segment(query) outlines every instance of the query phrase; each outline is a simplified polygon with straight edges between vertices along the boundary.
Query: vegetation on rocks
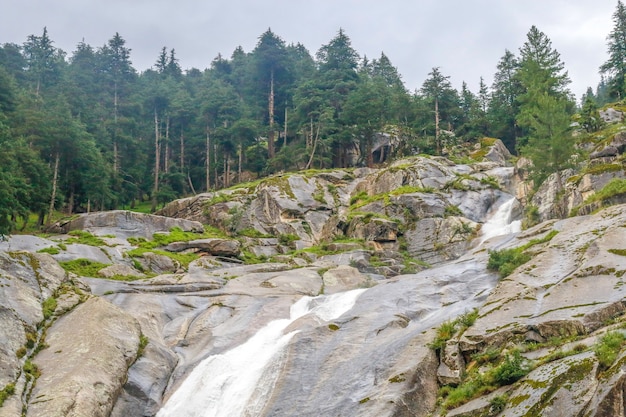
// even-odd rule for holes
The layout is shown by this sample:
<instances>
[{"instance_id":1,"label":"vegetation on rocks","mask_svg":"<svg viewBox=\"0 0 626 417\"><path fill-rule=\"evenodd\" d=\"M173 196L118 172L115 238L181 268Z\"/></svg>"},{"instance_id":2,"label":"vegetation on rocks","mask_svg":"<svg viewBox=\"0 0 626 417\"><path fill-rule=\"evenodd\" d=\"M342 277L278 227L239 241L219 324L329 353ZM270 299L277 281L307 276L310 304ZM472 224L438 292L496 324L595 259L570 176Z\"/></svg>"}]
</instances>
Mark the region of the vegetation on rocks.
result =
<instances>
[{"instance_id":1,"label":"vegetation on rocks","mask_svg":"<svg viewBox=\"0 0 626 417\"><path fill-rule=\"evenodd\" d=\"M559 232L555 230L551 230L544 238L534 239L519 247L499 250L493 250L489 251L489 258L487 266L488 269L498 272L502 278L506 277L512 273L517 267L526 263L532 258L532 254L527 252L528 249L536 245L548 242Z\"/></svg>"}]
</instances>

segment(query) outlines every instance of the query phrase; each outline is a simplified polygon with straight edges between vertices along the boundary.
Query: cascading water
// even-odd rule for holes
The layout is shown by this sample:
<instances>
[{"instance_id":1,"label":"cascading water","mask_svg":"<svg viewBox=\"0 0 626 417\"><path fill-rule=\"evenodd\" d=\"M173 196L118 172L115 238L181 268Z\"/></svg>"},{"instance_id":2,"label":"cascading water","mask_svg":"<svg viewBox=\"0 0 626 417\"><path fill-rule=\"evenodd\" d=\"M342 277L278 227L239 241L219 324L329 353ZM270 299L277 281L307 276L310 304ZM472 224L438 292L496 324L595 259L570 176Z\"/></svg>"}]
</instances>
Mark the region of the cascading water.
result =
<instances>
[{"instance_id":1,"label":"cascading water","mask_svg":"<svg viewBox=\"0 0 626 417\"><path fill-rule=\"evenodd\" d=\"M517 201L515 197L511 197L510 199L500 205L492 217L488 221L484 223L481 229L481 235L480 244L482 244L493 237L505 235L519 232L521 229L521 221L519 220L512 221L512 214L514 205Z\"/></svg>"},{"instance_id":2,"label":"cascading water","mask_svg":"<svg viewBox=\"0 0 626 417\"><path fill-rule=\"evenodd\" d=\"M158 413L156 417L230 417L255 415L254 411L263 407L262 399L254 395L256 389L260 386L264 387L273 386L280 370L276 363L279 359L284 348L297 331L284 334L284 330L297 319L309 314L323 321L333 320L352 308L358 297L366 289L359 289L327 296L311 297L303 297L291 306L289 319L281 319L270 322L246 342L222 354L211 356L199 363ZM262 378L264 383L258 384ZM255 401L249 401L255 396Z\"/></svg>"},{"instance_id":3,"label":"cascading water","mask_svg":"<svg viewBox=\"0 0 626 417\"><path fill-rule=\"evenodd\" d=\"M386 285L375 286L356 307L356 299L366 290L362 289L320 297L303 297L292 305L289 318L271 321L246 342L222 354L207 357L194 368L158 413L157 417L254 417L262 415L320 415L321 399L310 399L292 408L294 399L312 395L310 390L324 390L316 385L320 369L315 358L301 357L298 363L291 362L292 370L285 376L282 371L287 361L288 347L299 330L285 332L298 319L308 315L324 323L336 319L350 310L363 321L363 309L371 309L372 298L377 308L389 304L390 312L371 317L383 317L389 313L397 321L397 313L416 317L401 333L386 342L378 335L376 340L369 340L368 345L379 346L370 352L383 352L392 344L399 346L442 322L479 306L496 281L485 269L485 253L480 260L470 253L460 259ZM371 364L382 358L350 356L348 350L341 348L342 363L355 362L357 370L348 367L337 376L339 381L324 380L323 385L336 394L339 389L349 390L342 398L353 396L362 389L367 378L363 376L376 371L368 370ZM520 221L510 221L516 200L512 197L498 206L489 220L482 226L480 245L495 237L520 231ZM274 395L285 395L285 390L295 385L308 387L306 392L290 391L286 398L291 405L285 406L277 413L269 402ZM357 333L345 339L348 346L357 345L369 335ZM308 378L314 377L303 382L300 367L309 367ZM380 335L380 324L374 324L375 334ZM395 349L385 354L387 358L394 356ZM330 409L334 415L345 415ZM355 403L360 405L358 396Z\"/></svg>"}]
</instances>

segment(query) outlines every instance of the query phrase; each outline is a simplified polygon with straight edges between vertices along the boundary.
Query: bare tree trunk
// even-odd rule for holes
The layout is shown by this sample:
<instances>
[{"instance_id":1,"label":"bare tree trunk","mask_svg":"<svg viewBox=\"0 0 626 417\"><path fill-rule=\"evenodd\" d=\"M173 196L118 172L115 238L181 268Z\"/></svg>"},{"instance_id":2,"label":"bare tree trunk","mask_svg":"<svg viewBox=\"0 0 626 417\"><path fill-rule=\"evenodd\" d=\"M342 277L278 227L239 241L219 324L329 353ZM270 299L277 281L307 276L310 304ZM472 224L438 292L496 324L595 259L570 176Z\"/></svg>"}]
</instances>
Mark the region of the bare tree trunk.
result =
<instances>
[{"instance_id":1,"label":"bare tree trunk","mask_svg":"<svg viewBox=\"0 0 626 417\"><path fill-rule=\"evenodd\" d=\"M214 143L213 146L213 151L214 165L213 163L214 169L214 176L215 188L218 188L218 173L217 154L217 143Z\"/></svg>"},{"instance_id":2,"label":"bare tree trunk","mask_svg":"<svg viewBox=\"0 0 626 417\"><path fill-rule=\"evenodd\" d=\"M206 164L205 169L206 169L205 173L206 179L206 191L208 192L210 188L210 141L209 130L207 126L206 136L205 149L206 154L205 156Z\"/></svg>"},{"instance_id":3,"label":"bare tree trunk","mask_svg":"<svg viewBox=\"0 0 626 417\"><path fill-rule=\"evenodd\" d=\"M439 123L440 123L438 99L436 97L435 102L435 134L436 150L437 154L441 154L440 130Z\"/></svg>"},{"instance_id":4,"label":"bare tree trunk","mask_svg":"<svg viewBox=\"0 0 626 417\"><path fill-rule=\"evenodd\" d=\"M274 127L274 70L272 69L270 73L270 84L269 103L268 107L269 113L269 124L268 147L268 154L269 158L273 158L275 156L274 141L274 134L275 136Z\"/></svg>"},{"instance_id":5,"label":"bare tree trunk","mask_svg":"<svg viewBox=\"0 0 626 417\"><path fill-rule=\"evenodd\" d=\"M154 180L151 211L155 212L157 205L157 195L159 188L159 182L160 160L160 142L159 123L158 119L157 110L155 106L154 113L155 139L155 161L154 176Z\"/></svg>"},{"instance_id":6,"label":"bare tree trunk","mask_svg":"<svg viewBox=\"0 0 626 417\"><path fill-rule=\"evenodd\" d=\"M117 82L115 82L114 87L114 121L113 144L113 170L114 174L117 174L119 169L119 155L117 139L118 119L118 101Z\"/></svg>"},{"instance_id":7,"label":"bare tree trunk","mask_svg":"<svg viewBox=\"0 0 626 417\"><path fill-rule=\"evenodd\" d=\"M285 112L284 129L284 137L283 146L286 147L287 145L287 136L288 130L287 132L288 114L288 110L286 106L285 108Z\"/></svg>"},{"instance_id":8,"label":"bare tree trunk","mask_svg":"<svg viewBox=\"0 0 626 417\"><path fill-rule=\"evenodd\" d=\"M237 182L239 183L241 182L242 174L242 159L243 153L242 149L242 145L241 142L238 146L238 171Z\"/></svg>"},{"instance_id":9,"label":"bare tree trunk","mask_svg":"<svg viewBox=\"0 0 626 417\"><path fill-rule=\"evenodd\" d=\"M180 143L180 171L182 174L184 167L184 158L185 148L184 137L183 128L181 124Z\"/></svg>"},{"instance_id":10,"label":"bare tree trunk","mask_svg":"<svg viewBox=\"0 0 626 417\"><path fill-rule=\"evenodd\" d=\"M315 137L314 141L313 139L312 150L309 159L305 168L305 169L309 169L311 166L315 153L317 145L319 139L319 135L321 122L322 121L318 122L317 131Z\"/></svg>"},{"instance_id":11,"label":"bare tree trunk","mask_svg":"<svg viewBox=\"0 0 626 417\"><path fill-rule=\"evenodd\" d=\"M167 175L169 172L169 163L171 155L169 154L171 153L169 143L169 133L170 121L169 114L166 118L165 131L165 142L164 163L164 171Z\"/></svg>"},{"instance_id":12,"label":"bare tree trunk","mask_svg":"<svg viewBox=\"0 0 626 417\"><path fill-rule=\"evenodd\" d=\"M58 172L60 159L60 155L58 150L56 151L55 160L53 175L52 190L51 197L46 225L50 225L53 212L54 212L56 195L57 190L58 178Z\"/></svg>"}]
</instances>

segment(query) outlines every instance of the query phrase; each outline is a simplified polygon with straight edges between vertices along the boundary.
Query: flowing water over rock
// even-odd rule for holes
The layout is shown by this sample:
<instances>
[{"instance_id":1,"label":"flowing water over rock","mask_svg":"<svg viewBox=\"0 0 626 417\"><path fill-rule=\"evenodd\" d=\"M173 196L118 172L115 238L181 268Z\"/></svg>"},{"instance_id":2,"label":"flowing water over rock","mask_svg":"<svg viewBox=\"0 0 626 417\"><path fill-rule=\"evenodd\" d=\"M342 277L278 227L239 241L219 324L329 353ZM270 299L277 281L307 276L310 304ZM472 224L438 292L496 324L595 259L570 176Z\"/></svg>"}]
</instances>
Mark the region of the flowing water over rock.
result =
<instances>
[{"instance_id":1,"label":"flowing water over rock","mask_svg":"<svg viewBox=\"0 0 626 417\"><path fill-rule=\"evenodd\" d=\"M325 322L335 319L353 306L358 296L365 290L361 289L327 296L313 297L303 297L291 306L289 319L274 320L260 330L245 343L223 354L211 356L200 363L191 373L170 399L157 416L162 417L186 416L191 417L226 417L242 415L256 415L263 409L265 397L276 382L280 368L283 350L297 330L284 334L285 329L296 320L306 315L310 315Z\"/></svg>"},{"instance_id":2,"label":"flowing water over rock","mask_svg":"<svg viewBox=\"0 0 626 417\"><path fill-rule=\"evenodd\" d=\"M204 417L235 416L312 416L326 415L349 416L399 416L406 412L429 408L434 405L437 386L436 378L438 361L427 344L432 338L433 329L443 322L481 305L497 281L497 277L485 269L487 253L481 245L488 240L488 247L501 242L497 237L519 231L519 222L511 222L517 200L503 196L490 220L484 225L478 248L458 260L414 274L404 275L380 282L375 287L318 297L302 297L292 305L289 318L273 320L242 344L202 360L176 388L157 415L161 417L182 416Z\"/></svg>"}]
</instances>

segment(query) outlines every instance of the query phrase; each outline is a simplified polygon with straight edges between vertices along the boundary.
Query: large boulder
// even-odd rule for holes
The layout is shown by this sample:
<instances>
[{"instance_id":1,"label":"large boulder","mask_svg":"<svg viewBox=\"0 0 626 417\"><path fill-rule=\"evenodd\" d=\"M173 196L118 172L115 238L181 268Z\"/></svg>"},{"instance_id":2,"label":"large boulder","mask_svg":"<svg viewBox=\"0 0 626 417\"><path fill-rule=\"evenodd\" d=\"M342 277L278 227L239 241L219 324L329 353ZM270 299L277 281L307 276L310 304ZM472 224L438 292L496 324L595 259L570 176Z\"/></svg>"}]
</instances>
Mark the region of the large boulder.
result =
<instances>
[{"instance_id":1,"label":"large boulder","mask_svg":"<svg viewBox=\"0 0 626 417\"><path fill-rule=\"evenodd\" d=\"M138 322L119 308L100 298L91 298L70 312L57 320L48 331L46 341L48 348L40 352L34 360L41 373L32 392L26 416L39 416L62 417L70 415L81 416L108 417L126 379L127 370L136 359L139 350L141 330Z\"/></svg>"},{"instance_id":2,"label":"large boulder","mask_svg":"<svg viewBox=\"0 0 626 417\"><path fill-rule=\"evenodd\" d=\"M199 222L187 220L120 210L115 211L99 212L78 215L78 217L59 222L51 227L50 231L61 233L67 233L73 230L88 230L101 235L112 234L117 236L126 237L130 236L137 237L151 238L155 232L168 232L174 228L179 228L185 231L201 233L204 231L203 225Z\"/></svg>"}]
</instances>

